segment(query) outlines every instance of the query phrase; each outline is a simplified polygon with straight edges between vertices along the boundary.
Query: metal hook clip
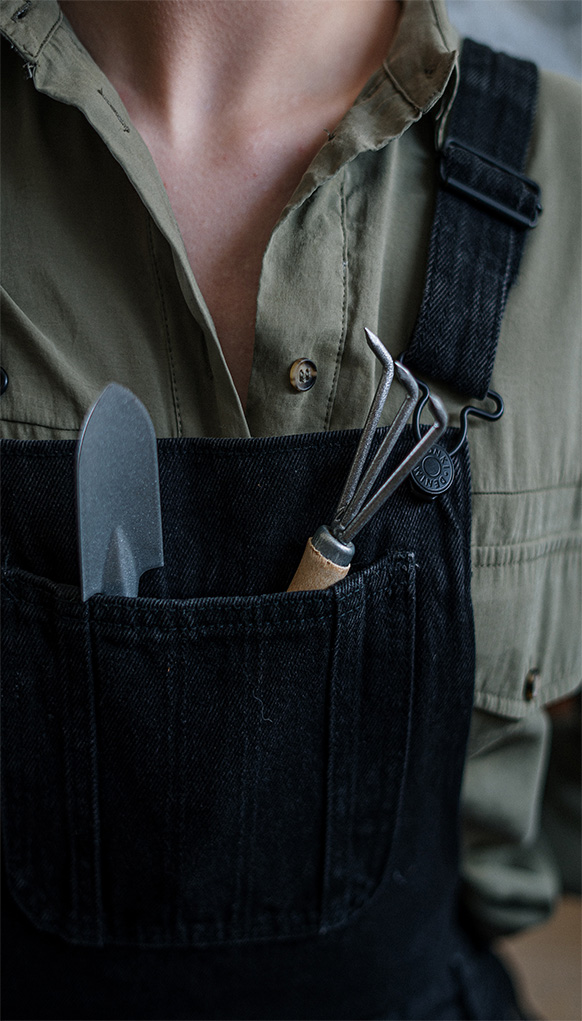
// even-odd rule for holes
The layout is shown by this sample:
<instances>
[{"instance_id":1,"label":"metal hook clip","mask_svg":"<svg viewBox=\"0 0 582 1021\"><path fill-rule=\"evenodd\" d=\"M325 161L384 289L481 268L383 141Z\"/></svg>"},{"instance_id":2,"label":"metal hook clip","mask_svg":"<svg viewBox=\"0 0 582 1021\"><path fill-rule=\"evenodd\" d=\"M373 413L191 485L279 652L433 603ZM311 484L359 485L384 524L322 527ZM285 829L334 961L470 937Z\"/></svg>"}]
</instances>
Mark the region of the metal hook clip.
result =
<instances>
[{"instance_id":1,"label":"metal hook clip","mask_svg":"<svg viewBox=\"0 0 582 1021\"><path fill-rule=\"evenodd\" d=\"M447 414L441 400L429 395L428 399L434 422L431 427L384 482L372 497L368 497L418 400L419 392L418 384L410 371L398 361L394 362L379 338L366 328L366 337L369 346L381 363L383 371L373 402L365 422L355 455L331 525L321 525L309 541L302 561L289 590L327 587L346 575L355 551L353 538L391 495L443 433L447 424ZM394 375L404 387L406 395L387 433L366 469L366 462ZM311 560L311 568L318 566L317 555L332 569L319 571L319 584L315 583L317 571L309 570L304 560ZM339 568L342 573L333 575L333 570Z\"/></svg>"},{"instance_id":2,"label":"metal hook clip","mask_svg":"<svg viewBox=\"0 0 582 1021\"><path fill-rule=\"evenodd\" d=\"M454 479L454 466L451 458L459 451L467 436L469 415L490 421L495 421L503 415L504 409L503 399L496 391L488 390L485 397L492 400L496 403L496 411L490 412L472 405L465 406L460 413L460 438L452 450L448 451L436 443L428 450L426 458L418 463L411 474L411 484L417 496L423 500L432 501L450 489ZM421 413L430 398L430 390L426 383L417 380L422 396L415 409L412 425L416 441L421 439L420 420Z\"/></svg>"},{"instance_id":3,"label":"metal hook clip","mask_svg":"<svg viewBox=\"0 0 582 1021\"><path fill-rule=\"evenodd\" d=\"M476 407L471 405L466 406L461 410L460 417L460 423L461 435L458 442L450 453L451 457L459 451L467 435L468 427L468 417L469 415L489 421L496 421L504 414L504 403L500 394L491 389L486 392L486 399L492 399L496 405L495 411L491 412Z\"/></svg>"}]
</instances>

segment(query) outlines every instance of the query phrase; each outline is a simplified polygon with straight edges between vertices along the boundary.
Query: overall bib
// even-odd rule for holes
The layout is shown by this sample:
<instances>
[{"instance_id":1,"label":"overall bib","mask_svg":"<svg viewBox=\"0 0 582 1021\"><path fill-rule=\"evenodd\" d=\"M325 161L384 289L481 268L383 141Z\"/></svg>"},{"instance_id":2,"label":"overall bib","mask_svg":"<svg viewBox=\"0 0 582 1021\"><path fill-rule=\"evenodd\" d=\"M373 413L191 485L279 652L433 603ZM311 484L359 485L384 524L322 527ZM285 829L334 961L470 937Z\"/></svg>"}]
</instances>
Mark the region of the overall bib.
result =
<instances>
[{"instance_id":1,"label":"overall bib","mask_svg":"<svg viewBox=\"0 0 582 1021\"><path fill-rule=\"evenodd\" d=\"M518 1018L510 982L496 958L463 926L458 903L458 805L473 694L474 641L470 586L470 471L466 440L455 457L455 484L432 503L420 502L406 483L360 533L350 575L327 591L286 593L308 536L332 515L358 441L357 431L261 439L163 439L158 442L166 566L143 577L139 597L79 597L72 442L8 441L4 444L4 704L5 1017L10 1018ZM487 390L501 314L522 247L521 230L444 190L438 197L425 296L408 363L479 397ZM467 42L462 76L474 93L456 100L453 116L462 132L479 94L484 102L500 72L524 84L525 142L513 165L521 170L535 97L535 70ZM523 210L531 197L515 176L458 149L454 177L477 182L477 189ZM462 250L446 240L451 205L457 222L474 301L442 292L442 279L454 280ZM451 367L444 356L462 337L464 348ZM396 463L412 442L408 429L393 454ZM449 429L442 445L452 447L457 431Z\"/></svg>"}]
</instances>

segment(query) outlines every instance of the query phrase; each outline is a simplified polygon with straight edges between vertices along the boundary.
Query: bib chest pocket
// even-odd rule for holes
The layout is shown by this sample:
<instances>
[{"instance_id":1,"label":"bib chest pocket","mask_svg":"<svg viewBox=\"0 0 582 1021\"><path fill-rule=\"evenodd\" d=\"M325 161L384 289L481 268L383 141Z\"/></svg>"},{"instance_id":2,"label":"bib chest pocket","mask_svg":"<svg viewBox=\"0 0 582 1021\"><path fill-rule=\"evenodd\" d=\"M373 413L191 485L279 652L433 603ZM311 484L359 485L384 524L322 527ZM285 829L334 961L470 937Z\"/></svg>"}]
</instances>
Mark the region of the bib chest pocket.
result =
<instances>
[{"instance_id":1,"label":"bib chest pocket","mask_svg":"<svg viewBox=\"0 0 582 1021\"><path fill-rule=\"evenodd\" d=\"M415 567L412 555L395 553L325 592L181 600L94 597L82 605L77 591L15 570L6 573L4 602L5 860L14 896L36 925L78 943L192 946L313 934L345 923L379 886L390 854L406 763L414 655Z\"/></svg>"}]
</instances>

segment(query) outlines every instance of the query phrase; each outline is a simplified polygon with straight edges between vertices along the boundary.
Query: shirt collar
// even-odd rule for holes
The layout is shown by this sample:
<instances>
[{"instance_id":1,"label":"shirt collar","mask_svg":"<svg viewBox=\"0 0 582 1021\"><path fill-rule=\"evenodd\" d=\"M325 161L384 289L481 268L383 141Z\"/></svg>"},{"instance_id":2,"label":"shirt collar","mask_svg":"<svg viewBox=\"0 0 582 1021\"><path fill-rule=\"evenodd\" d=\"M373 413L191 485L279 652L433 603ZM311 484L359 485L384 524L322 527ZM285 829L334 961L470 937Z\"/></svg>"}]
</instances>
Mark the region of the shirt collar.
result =
<instances>
[{"instance_id":1,"label":"shirt collar","mask_svg":"<svg viewBox=\"0 0 582 1021\"><path fill-rule=\"evenodd\" d=\"M411 124L433 110L437 127L444 123L456 89L459 37L448 21L444 0L402 0L402 9L396 35L381 68L372 76L350 109L314 159L282 214L281 218L311 195L316 188L362 152L380 149L404 133ZM164 188L145 144L133 126L117 92L78 40L62 13L57 0L0 0L0 30L21 54L37 89L57 100L78 107L101 136L141 194L161 230L173 245L182 248L180 235Z\"/></svg>"},{"instance_id":2,"label":"shirt collar","mask_svg":"<svg viewBox=\"0 0 582 1021\"><path fill-rule=\"evenodd\" d=\"M420 114L428 112L441 98L457 64L459 37L448 20L444 0L404 0L398 31L383 66L388 77L403 100Z\"/></svg>"},{"instance_id":3,"label":"shirt collar","mask_svg":"<svg viewBox=\"0 0 582 1021\"><path fill-rule=\"evenodd\" d=\"M433 109L439 145L441 141L439 126L443 124L456 92L460 43L459 37L447 18L444 0L403 0L397 33L381 68L372 76L352 107L346 114L329 140L318 153L283 213L282 217L311 194L326 179L335 175L344 165L364 151L378 150L403 134L409 126Z\"/></svg>"},{"instance_id":4,"label":"shirt collar","mask_svg":"<svg viewBox=\"0 0 582 1021\"><path fill-rule=\"evenodd\" d=\"M381 68L372 76L351 108L312 162L283 213L282 217L312 194L316 188L362 152L380 149L401 135L414 122L433 110L437 125L443 125L456 88L459 37L448 21L444 0L401 0L402 8L396 35ZM78 40L62 13L57 0L0 0L0 30L21 54L37 89L57 100L78 107L97 131L139 191L158 225L170 242L181 248L181 240L166 193L147 148L133 125L117 92Z\"/></svg>"},{"instance_id":5,"label":"shirt collar","mask_svg":"<svg viewBox=\"0 0 582 1021\"><path fill-rule=\"evenodd\" d=\"M459 37L448 21L444 0L401 0L402 8L396 35L381 68L373 75L341 122L316 156L282 214L281 218L311 195L316 188L362 152L380 149L401 135L414 122L433 110L437 129L437 143L441 143L446 117L456 90ZM181 246L180 235L164 188L145 144L133 126L117 92L78 40L62 13L57 0L0 0L0 30L21 54L37 89L57 100L78 107L97 131L140 192L159 227L172 244Z\"/></svg>"},{"instance_id":6,"label":"shirt collar","mask_svg":"<svg viewBox=\"0 0 582 1021\"><path fill-rule=\"evenodd\" d=\"M396 35L381 69L371 78L336 132L335 137L350 136L366 148L376 148L391 137L396 137L406 124L430 110L442 97L456 67L458 36L448 21L444 0L401 0L402 10ZM57 0L0 0L0 30L28 61L38 88L77 106L81 97L79 76L68 73L68 68L59 68L59 57L68 47L62 45L65 35L74 40L78 57L84 57L86 75L93 81L98 70L88 54L77 41L61 11ZM360 129L354 131L354 120Z\"/></svg>"}]
</instances>

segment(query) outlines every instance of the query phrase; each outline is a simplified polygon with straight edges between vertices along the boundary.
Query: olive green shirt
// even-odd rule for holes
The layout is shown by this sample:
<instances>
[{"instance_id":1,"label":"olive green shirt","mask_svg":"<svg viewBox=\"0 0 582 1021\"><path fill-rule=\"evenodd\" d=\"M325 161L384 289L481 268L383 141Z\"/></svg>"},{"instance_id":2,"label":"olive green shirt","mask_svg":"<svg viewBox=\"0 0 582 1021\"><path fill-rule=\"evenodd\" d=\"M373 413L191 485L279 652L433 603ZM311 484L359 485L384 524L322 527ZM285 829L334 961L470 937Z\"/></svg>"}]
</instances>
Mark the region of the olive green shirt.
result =
<instances>
[{"instance_id":1,"label":"olive green shirt","mask_svg":"<svg viewBox=\"0 0 582 1021\"><path fill-rule=\"evenodd\" d=\"M55 0L1 0L1 30L14 48L4 56L2 361L10 383L0 403L3 437L27 439L74 439L88 408L109 380L126 385L146 404L159 436L264 436L361 427L372 399L380 371L364 339L364 325L375 331L396 357L407 347L419 310L435 194L436 147L442 139L457 81L459 38L448 22L443 0L407 0L388 56L330 137L322 124L322 146L283 211L264 254L257 309L254 357L246 410L241 405L156 166L115 90L74 35ZM548 727L541 706L574 690L580 682L580 90L572 81L543 73L527 171L542 187L544 211L538 227L528 235L518 281L510 293L492 384L504 397L507 409L500 423L472 422L470 431L473 489L473 593L477 649L475 709L464 787L465 842L464 867L469 904L485 925L503 932L541 919L557 893L556 877L536 843L538 808L548 746ZM302 393L290 386L289 367L302 356L317 364L317 384ZM435 383L454 424L462 402L451 391ZM387 424L401 397L393 393L384 418Z\"/></svg>"}]
</instances>

